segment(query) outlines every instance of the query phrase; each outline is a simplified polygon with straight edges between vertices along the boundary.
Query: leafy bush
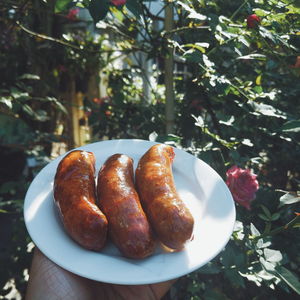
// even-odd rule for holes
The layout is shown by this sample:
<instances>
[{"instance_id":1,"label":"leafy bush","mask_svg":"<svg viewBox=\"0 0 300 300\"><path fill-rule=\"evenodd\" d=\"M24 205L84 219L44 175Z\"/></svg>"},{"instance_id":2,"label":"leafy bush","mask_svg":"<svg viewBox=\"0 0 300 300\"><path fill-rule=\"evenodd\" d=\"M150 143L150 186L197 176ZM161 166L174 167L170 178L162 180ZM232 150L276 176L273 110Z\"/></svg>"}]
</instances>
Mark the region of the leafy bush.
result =
<instances>
[{"instance_id":1,"label":"leafy bush","mask_svg":"<svg viewBox=\"0 0 300 300\"><path fill-rule=\"evenodd\" d=\"M33 22L32 6L26 8L31 13L14 15L14 18L28 27L20 27L11 34L0 32L9 42L1 44L1 71L6 69L5 60L13 66L11 73L6 72L1 88L1 120L4 130L0 130L1 139L12 144L21 139L26 153L35 154L36 148L26 146L27 141L38 140L34 145L45 151L45 142L54 137L53 130L45 127L51 106L54 114L62 106L58 100L59 90L69 75L75 76L84 85L86 74L93 74L100 65L108 80L107 97L85 99L86 114L93 131L93 140L108 138L148 138L163 142L168 141L202 159L210 165L226 180L226 172L235 165L242 169L248 169L257 176L259 188L249 210L237 202L237 222L230 241L224 250L210 263L198 270L178 280L166 298L183 299L294 299L300 294L299 217L299 115L299 64L300 60L299 5L294 1L253 0L247 1L178 1L174 2L129 0L120 2L58 0L55 7L49 4L41 4L50 16L55 16L53 23L61 29L63 16L68 16L76 19L75 13L68 13L75 5L88 8L102 36L98 41L89 36L78 39L75 34L63 35L62 29L52 32L46 31L42 21ZM29 240L23 230L18 239L9 242L2 258L11 257L6 262L11 271L0 276L2 287L10 278L14 278L20 291L25 290L23 272L30 260L25 247ZM20 201L9 201L22 199L31 178L29 174L24 182L22 173L1 185L1 209L17 215L15 219L1 213L1 221L7 217L16 229L22 223ZM164 61L170 54L170 48L174 54L176 71L174 75L175 121L173 135L166 135L165 130ZM141 81L144 77L143 68L136 58L141 52L153 63L150 100L146 101ZM24 54L21 44L22 39L31 44L37 62L52 72L32 72L20 54ZM173 29L169 32L164 31L162 12L167 4L174 6L175 18ZM32 28L35 23L40 23L29 42L24 29ZM154 2L161 4L161 10L154 14L150 9ZM9 16L10 1L6 2L6 20L11 20ZM5 124L9 124L8 117L19 125L4 125L3 112L6 116ZM119 58L127 64L121 68L114 62ZM13 263L15 256L21 263Z\"/></svg>"}]
</instances>

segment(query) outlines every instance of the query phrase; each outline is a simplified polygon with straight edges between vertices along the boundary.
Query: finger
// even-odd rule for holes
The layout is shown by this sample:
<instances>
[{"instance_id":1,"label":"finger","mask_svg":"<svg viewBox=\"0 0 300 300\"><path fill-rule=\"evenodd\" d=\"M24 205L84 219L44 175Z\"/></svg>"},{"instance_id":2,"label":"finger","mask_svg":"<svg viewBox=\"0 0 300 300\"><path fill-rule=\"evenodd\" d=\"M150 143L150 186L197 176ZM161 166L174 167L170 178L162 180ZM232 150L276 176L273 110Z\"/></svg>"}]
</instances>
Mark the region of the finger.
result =
<instances>
[{"instance_id":1,"label":"finger","mask_svg":"<svg viewBox=\"0 0 300 300\"><path fill-rule=\"evenodd\" d=\"M94 299L90 291L89 282L85 279L80 277L61 268L55 264L46 257L36 248L34 254L32 265L30 270L28 288L27 286L26 300L38 300L42 299L47 300L72 299L77 300L87 300Z\"/></svg>"},{"instance_id":2,"label":"finger","mask_svg":"<svg viewBox=\"0 0 300 300\"><path fill-rule=\"evenodd\" d=\"M178 279L173 279L168 281L162 282L155 284L151 284L150 287L155 297L155 299L160 299L169 291L171 287L177 280Z\"/></svg>"}]
</instances>

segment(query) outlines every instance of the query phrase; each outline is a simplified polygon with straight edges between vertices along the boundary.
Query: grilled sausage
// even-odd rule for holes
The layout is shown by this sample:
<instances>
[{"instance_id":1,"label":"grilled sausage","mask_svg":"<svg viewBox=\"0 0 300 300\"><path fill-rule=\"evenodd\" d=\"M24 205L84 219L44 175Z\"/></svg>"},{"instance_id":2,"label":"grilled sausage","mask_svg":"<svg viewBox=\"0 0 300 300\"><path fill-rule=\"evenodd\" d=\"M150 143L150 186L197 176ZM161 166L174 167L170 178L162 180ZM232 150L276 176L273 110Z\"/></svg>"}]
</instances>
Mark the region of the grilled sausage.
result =
<instances>
[{"instance_id":1,"label":"grilled sausage","mask_svg":"<svg viewBox=\"0 0 300 300\"><path fill-rule=\"evenodd\" d=\"M98 251L104 246L106 239L108 226L106 217L96 205L95 169L95 158L93 153L79 150L74 150L65 156L58 165L54 181L54 199L56 204L59 209L63 224L69 235L79 244L85 248L91 250Z\"/></svg>"},{"instance_id":2,"label":"grilled sausage","mask_svg":"<svg viewBox=\"0 0 300 300\"><path fill-rule=\"evenodd\" d=\"M109 236L120 251L125 257L138 259L146 257L153 253L155 245L151 229L146 216L141 206L138 195L135 189L134 184L133 160L127 156L122 154L115 154L108 158L100 170L98 176L97 190L98 194L99 206L108 218L109 225L108 228Z\"/></svg>"},{"instance_id":3,"label":"grilled sausage","mask_svg":"<svg viewBox=\"0 0 300 300\"><path fill-rule=\"evenodd\" d=\"M136 184L142 205L153 229L162 243L172 249L181 250L187 241L191 239L194 224L194 220L190 212L177 193L172 172L172 164L175 154L172 147L162 144L158 144L153 146L143 155L138 164L136 171Z\"/></svg>"}]
</instances>

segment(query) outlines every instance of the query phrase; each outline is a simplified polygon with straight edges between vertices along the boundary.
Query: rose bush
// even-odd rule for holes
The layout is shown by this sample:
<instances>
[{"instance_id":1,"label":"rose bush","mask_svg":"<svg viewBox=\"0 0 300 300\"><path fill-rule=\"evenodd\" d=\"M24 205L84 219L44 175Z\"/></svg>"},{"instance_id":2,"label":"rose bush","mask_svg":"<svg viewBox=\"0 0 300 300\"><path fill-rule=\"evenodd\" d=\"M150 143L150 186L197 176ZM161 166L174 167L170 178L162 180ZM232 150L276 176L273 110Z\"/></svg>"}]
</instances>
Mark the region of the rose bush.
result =
<instances>
[{"instance_id":1,"label":"rose bush","mask_svg":"<svg viewBox=\"0 0 300 300\"><path fill-rule=\"evenodd\" d=\"M226 173L227 178L226 182L232 194L234 200L241 205L250 210L251 202L255 199L256 193L259 187L257 179L256 180L257 175L253 174L250 170L246 169L239 168L238 166L232 166Z\"/></svg>"}]
</instances>

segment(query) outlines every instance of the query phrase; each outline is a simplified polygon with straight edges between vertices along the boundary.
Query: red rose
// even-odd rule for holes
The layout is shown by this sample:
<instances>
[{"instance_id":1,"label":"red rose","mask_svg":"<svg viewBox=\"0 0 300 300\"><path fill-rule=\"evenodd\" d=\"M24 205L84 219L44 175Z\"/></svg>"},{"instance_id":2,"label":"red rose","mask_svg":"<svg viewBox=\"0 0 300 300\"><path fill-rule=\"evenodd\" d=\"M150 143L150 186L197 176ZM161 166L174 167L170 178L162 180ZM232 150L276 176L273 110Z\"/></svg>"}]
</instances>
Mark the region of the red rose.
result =
<instances>
[{"instance_id":1,"label":"red rose","mask_svg":"<svg viewBox=\"0 0 300 300\"><path fill-rule=\"evenodd\" d=\"M256 179L257 175L251 173L251 171L247 169L242 169L236 166L232 166L226 173L227 178L226 182L232 194L234 200L241 205L250 210L250 206L251 202L255 199L255 194L259 187L258 181Z\"/></svg>"},{"instance_id":2,"label":"red rose","mask_svg":"<svg viewBox=\"0 0 300 300\"><path fill-rule=\"evenodd\" d=\"M247 18L247 27L250 28L254 28L259 24L261 20L260 19L256 14L251 14L253 15L249 15Z\"/></svg>"},{"instance_id":3,"label":"red rose","mask_svg":"<svg viewBox=\"0 0 300 300\"><path fill-rule=\"evenodd\" d=\"M290 66L290 68L300 68L300 56L297 56L296 60L294 65Z\"/></svg>"},{"instance_id":4,"label":"red rose","mask_svg":"<svg viewBox=\"0 0 300 300\"><path fill-rule=\"evenodd\" d=\"M79 8L73 8L75 9L70 9L66 17L68 19L72 21L76 20L78 16L79 12Z\"/></svg>"},{"instance_id":5,"label":"red rose","mask_svg":"<svg viewBox=\"0 0 300 300\"><path fill-rule=\"evenodd\" d=\"M95 98L97 97L93 98L93 102L100 105L104 103L104 100L101 98Z\"/></svg>"},{"instance_id":6,"label":"red rose","mask_svg":"<svg viewBox=\"0 0 300 300\"><path fill-rule=\"evenodd\" d=\"M111 0L112 4L116 6L120 6L125 4L126 2L126 0Z\"/></svg>"}]
</instances>

